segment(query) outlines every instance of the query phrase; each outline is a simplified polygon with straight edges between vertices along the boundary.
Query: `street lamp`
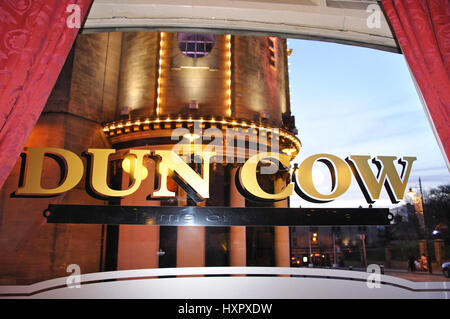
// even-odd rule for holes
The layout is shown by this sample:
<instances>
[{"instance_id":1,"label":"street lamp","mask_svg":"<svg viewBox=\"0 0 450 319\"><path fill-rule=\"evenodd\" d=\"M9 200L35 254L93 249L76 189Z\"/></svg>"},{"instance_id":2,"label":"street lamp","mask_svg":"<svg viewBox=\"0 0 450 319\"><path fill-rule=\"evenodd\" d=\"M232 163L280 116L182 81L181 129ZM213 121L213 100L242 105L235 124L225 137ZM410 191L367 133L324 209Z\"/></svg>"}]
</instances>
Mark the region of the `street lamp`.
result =
<instances>
[{"instance_id":1,"label":"street lamp","mask_svg":"<svg viewBox=\"0 0 450 319\"><path fill-rule=\"evenodd\" d=\"M407 194L412 200L414 205L415 212L418 216L419 223L422 230L425 230L424 214L423 207L423 195L421 181L420 176L419 178L419 186L420 194L417 194L410 188Z\"/></svg>"}]
</instances>

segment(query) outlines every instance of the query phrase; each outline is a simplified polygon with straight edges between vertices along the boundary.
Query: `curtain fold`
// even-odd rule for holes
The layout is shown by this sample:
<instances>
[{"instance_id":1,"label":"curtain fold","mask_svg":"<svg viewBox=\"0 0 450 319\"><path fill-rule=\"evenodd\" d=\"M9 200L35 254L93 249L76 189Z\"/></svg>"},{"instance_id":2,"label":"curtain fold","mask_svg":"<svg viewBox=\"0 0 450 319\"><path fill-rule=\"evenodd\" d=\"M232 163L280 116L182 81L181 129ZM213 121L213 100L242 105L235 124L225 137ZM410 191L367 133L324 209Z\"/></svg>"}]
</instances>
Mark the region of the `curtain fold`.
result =
<instances>
[{"instance_id":1,"label":"curtain fold","mask_svg":"<svg viewBox=\"0 0 450 319\"><path fill-rule=\"evenodd\" d=\"M0 171L0 189L10 173L43 109L57 79L78 32L81 23L84 19L93 0L1 0L0 5Z\"/></svg>"},{"instance_id":2,"label":"curtain fold","mask_svg":"<svg viewBox=\"0 0 450 319\"><path fill-rule=\"evenodd\" d=\"M431 119L435 133L449 168L450 150L450 123L449 119L450 101L450 0L382 0L384 9L412 73L425 102L425 106Z\"/></svg>"}]
</instances>

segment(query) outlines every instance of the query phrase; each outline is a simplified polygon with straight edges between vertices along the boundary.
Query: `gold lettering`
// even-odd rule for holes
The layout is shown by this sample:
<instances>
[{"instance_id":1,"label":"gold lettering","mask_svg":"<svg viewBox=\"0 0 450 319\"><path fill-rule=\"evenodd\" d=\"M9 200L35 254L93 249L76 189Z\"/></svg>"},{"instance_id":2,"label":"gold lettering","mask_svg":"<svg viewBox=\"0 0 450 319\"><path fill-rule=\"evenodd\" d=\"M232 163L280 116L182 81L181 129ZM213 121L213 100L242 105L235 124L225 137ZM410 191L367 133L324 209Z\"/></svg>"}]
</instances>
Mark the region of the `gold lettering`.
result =
<instances>
[{"instance_id":1,"label":"gold lettering","mask_svg":"<svg viewBox=\"0 0 450 319\"><path fill-rule=\"evenodd\" d=\"M91 190L98 195L106 197L124 197L130 195L136 191L140 186L144 176L143 171L144 173L143 157L150 154L150 150L130 150L129 154L136 156L135 168L135 172L133 177L134 181L131 187L125 190L117 190L111 189L108 185L107 180L109 156L117 151L113 149L88 149L87 153L91 155L91 173L89 177Z\"/></svg>"},{"instance_id":2,"label":"gold lettering","mask_svg":"<svg viewBox=\"0 0 450 319\"><path fill-rule=\"evenodd\" d=\"M384 184L392 203L398 203L404 195L415 157L405 157L398 159L394 156L377 156L371 160L378 170L374 173L369 161L372 157L365 155L352 155L343 160L331 154L317 154L306 158L294 172L294 184L290 184L273 194L262 189L258 182L258 175L268 171L266 166L260 167L260 163L270 163L275 174L280 163L287 168L290 164L290 156L273 152L261 152L250 157L239 170L236 176L236 186L243 195L250 199L269 201L281 201L292 195L294 187L299 196L308 201L318 203L329 202L344 194L350 186L353 173L368 203L373 203L380 198L380 194ZM54 196L68 191L75 187L83 177L84 165L80 157L70 151L57 148L29 148L22 163L21 184L13 196ZM199 163L195 163L195 170L172 150L157 150L154 154L162 159L158 163L158 172L160 176L160 188L151 195L155 198L174 197L176 193L168 190L167 178L171 177L194 201L201 202L209 197L210 162L217 153L210 151L198 152ZM131 150L126 155L122 164L123 169L130 174L131 185L128 189L120 190L111 189L108 184L108 167L110 155L116 153L115 149L88 149L88 164L87 189L91 196L112 197L123 197L133 194L140 186L142 181L149 175L143 161L145 156L150 155L150 150ZM44 160L46 156L57 161L61 169L61 178L58 186L51 188L41 187ZM331 175L331 193L323 194L316 189L313 179L313 166L317 161L326 165ZM396 160L401 167L400 175L394 162Z\"/></svg>"},{"instance_id":3,"label":"gold lettering","mask_svg":"<svg viewBox=\"0 0 450 319\"><path fill-rule=\"evenodd\" d=\"M394 156L377 156L372 161L378 168L377 176L374 175L368 163L370 156L358 155L352 155L346 159L347 163L349 164L368 203L373 203L379 199L382 187L384 185L390 198L392 203L398 203L403 198L412 167L412 163L418 158L414 157L404 157L398 160L398 162L402 167L402 171L400 177L393 162L398 158Z\"/></svg>"},{"instance_id":4,"label":"gold lettering","mask_svg":"<svg viewBox=\"0 0 450 319\"><path fill-rule=\"evenodd\" d=\"M351 172L345 161L336 156L329 154L316 154L305 159L301 164L296 172L295 187L297 194L305 200L317 203L322 203L329 202L344 194L350 186L351 182ZM319 193L315 187L312 176L313 166L316 161L324 163L329 169L332 179L331 193L327 195Z\"/></svg>"},{"instance_id":5,"label":"gold lettering","mask_svg":"<svg viewBox=\"0 0 450 319\"><path fill-rule=\"evenodd\" d=\"M240 170L239 179L239 185L242 189L243 195L249 195L252 197L256 197L256 199L265 200L277 201L285 199L293 194L293 185L291 184L287 185L281 192L275 194L271 194L264 191L260 186L257 179L257 172L258 164L261 160L270 158L279 160L284 166L288 167L290 164L290 157L286 155L272 152L261 152L249 158L245 163Z\"/></svg>"},{"instance_id":6,"label":"gold lettering","mask_svg":"<svg viewBox=\"0 0 450 319\"><path fill-rule=\"evenodd\" d=\"M182 158L178 156L175 152L171 151L158 150L154 153L162 158L159 164L159 173L161 177L160 186L159 190L153 193L153 197L171 197L175 196L175 193L167 189L167 179L169 175L185 190L192 199L198 202L202 201L207 198L209 198L209 182L210 160L215 154L214 152L208 152L204 151L199 154L203 160L202 171L203 169L203 178L198 175L188 164L184 162Z\"/></svg>"},{"instance_id":7,"label":"gold lettering","mask_svg":"<svg viewBox=\"0 0 450 319\"><path fill-rule=\"evenodd\" d=\"M68 191L77 185L80 181L83 175L84 170L84 166L81 158L72 152L58 148L27 148L26 167L24 177L24 184L15 193L16 195L25 196L53 196ZM61 173L64 177L59 186L50 189L42 188L41 183L41 179L44 157L46 155L55 159L61 165Z\"/></svg>"}]
</instances>

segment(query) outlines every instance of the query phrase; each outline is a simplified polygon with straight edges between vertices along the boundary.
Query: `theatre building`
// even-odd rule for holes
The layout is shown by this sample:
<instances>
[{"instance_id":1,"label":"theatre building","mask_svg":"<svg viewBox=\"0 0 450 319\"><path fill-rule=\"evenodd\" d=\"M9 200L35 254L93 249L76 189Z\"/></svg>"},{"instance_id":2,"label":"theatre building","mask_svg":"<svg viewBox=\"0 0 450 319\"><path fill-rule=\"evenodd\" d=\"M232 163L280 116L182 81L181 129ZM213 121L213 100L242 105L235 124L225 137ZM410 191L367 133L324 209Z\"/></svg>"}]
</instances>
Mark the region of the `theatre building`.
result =
<instances>
[{"instance_id":1,"label":"theatre building","mask_svg":"<svg viewBox=\"0 0 450 319\"><path fill-rule=\"evenodd\" d=\"M251 207L288 207L288 200L271 203L257 202L244 198L236 186L235 173L252 153L267 149L289 155L293 159L299 152L301 146L290 110L288 68L289 51L285 39L236 35L163 32L112 32L79 35L67 59L44 109L25 147L50 147L68 150L80 156L87 167L87 158L80 155L91 149L113 149L117 151L109 157L108 182L112 189L121 190L129 188L133 180L133 157L127 157L128 150L173 150L175 146L193 150L205 148L216 138L215 156L209 160L209 197L200 201L195 199L175 176L163 181L158 175L158 156L148 156L144 158L146 176L138 190L130 195L109 199L92 197L85 189L87 172L75 188L53 197L43 198L14 196L22 180L21 171L26 156L21 157L1 190L0 205L0 285L26 284L67 275L66 269L69 264L79 264L82 273L132 269L168 267L237 266L290 266L289 228L285 226L267 227L233 226L229 227L136 225L48 223L43 213L50 204L121 206L172 206ZM267 193L278 193L290 182L289 170L283 169L272 174L258 175L259 184ZM42 173L42 188L57 187L63 177L58 163L52 157L45 157ZM165 183L174 196L151 197ZM201 175L201 162L188 164ZM226 146L231 146L232 152L224 152ZM257 143L252 143L251 136L257 136ZM185 158L193 158L189 152Z\"/></svg>"}]
</instances>

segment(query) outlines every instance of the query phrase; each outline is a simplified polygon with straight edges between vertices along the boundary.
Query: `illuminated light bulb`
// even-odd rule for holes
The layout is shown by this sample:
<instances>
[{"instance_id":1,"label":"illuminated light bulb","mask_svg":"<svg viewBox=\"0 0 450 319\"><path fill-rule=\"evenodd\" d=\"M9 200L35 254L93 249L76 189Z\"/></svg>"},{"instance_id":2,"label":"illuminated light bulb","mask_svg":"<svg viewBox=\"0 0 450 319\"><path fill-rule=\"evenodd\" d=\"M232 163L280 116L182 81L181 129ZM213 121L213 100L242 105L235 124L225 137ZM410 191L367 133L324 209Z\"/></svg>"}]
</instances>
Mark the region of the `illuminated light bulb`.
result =
<instances>
[{"instance_id":1,"label":"illuminated light bulb","mask_svg":"<svg viewBox=\"0 0 450 319\"><path fill-rule=\"evenodd\" d=\"M283 151L282 152L289 156L290 156L297 150L294 148L285 148L281 150Z\"/></svg>"},{"instance_id":2,"label":"illuminated light bulb","mask_svg":"<svg viewBox=\"0 0 450 319\"><path fill-rule=\"evenodd\" d=\"M131 157L131 158L127 156L127 158L126 156L122 162L122 168L125 172L130 173L131 169L132 161L134 161L134 157Z\"/></svg>"},{"instance_id":3,"label":"illuminated light bulb","mask_svg":"<svg viewBox=\"0 0 450 319\"><path fill-rule=\"evenodd\" d=\"M184 137L190 141L191 143L197 139L200 138L200 135L193 133L188 133L182 136Z\"/></svg>"},{"instance_id":4,"label":"illuminated light bulb","mask_svg":"<svg viewBox=\"0 0 450 319\"><path fill-rule=\"evenodd\" d=\"M134 179L137 175L135 174L139 174L140 179L143 180L147 178L148 176L148 170L144 165L140 166L141 170L138 170L138 167L136 159L133 155L126 155L122 162L122 169L127 173L131 174Z\"/></svg>"}]
</instances>

